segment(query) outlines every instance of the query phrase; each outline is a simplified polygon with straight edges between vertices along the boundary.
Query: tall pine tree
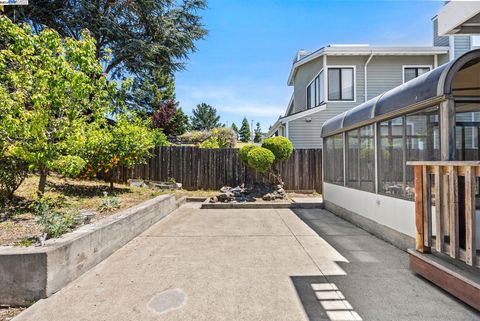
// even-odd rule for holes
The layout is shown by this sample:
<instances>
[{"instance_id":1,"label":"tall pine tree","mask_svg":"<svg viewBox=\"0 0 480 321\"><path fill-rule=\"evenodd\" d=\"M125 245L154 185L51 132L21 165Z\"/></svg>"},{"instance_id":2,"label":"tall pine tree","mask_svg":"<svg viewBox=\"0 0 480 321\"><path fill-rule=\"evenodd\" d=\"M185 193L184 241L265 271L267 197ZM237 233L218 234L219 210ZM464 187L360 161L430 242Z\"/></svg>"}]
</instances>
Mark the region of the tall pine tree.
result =
<instances>
[{"instance_id":1,"label":"tall pine tree","mask_svg":"<svg viewBox=\"0 0 480 321\"><path fill-rule=\"evenodd\" d=\"M256 124L256 127L254 131L254 142L256 143L260 143L262 139L262 134L260 124L258 121Z\"/></svg>"},{"instance_id":2,"label":"tall pine tree","mask_svg":"<svg viewBox=\"0 0 480 321\"><path fill-rule=\"evenodd\" d=\"M192 129L197 130L211 130L217 127L222 127L222 125L219 121L221 117L217 115L217 112L215 108L205 103L202 103L197 105L193 111L193 115L191 118L191 125Z\"/></svg>"},{"instance_id":3,"label":"tall pine tree","mask_svg":"<svg viewBox=\"0 0 480 321\"><path fill-rule=\"evenodd\" d=\"M234 123L232 123L231 128L235 133L237 136L237 140L238 138L238 134L239 130L236 124Z\"/></svg>"},{"instance_id":4,"label":"tall pine tree","mask_svg":"<svg viewBox=\"0 0 480 321\"><path fill-rule=\"evenodd\" d=\"M239 132L240 140L240 141L245 142L249 142L251 137L250 127L248 121L246 117L245 116L242 122L242 125Z\"/></svg>"}]
</instances>

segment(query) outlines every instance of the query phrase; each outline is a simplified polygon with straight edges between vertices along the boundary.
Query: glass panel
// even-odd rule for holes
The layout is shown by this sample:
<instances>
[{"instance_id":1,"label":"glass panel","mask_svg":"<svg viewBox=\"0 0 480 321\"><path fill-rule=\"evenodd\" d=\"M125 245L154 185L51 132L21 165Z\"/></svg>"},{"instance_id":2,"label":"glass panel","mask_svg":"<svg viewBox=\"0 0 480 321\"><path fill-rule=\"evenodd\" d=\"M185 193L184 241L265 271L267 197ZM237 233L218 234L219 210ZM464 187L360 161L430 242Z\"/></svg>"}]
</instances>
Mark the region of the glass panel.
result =
<instances>
[{"instance_id":1,"label":"glass panel","mask_svg":"<svg viewBox=\"0 0 480 321\"><path fill-rule=\"evenodd\" d=\"M439 121L438 107L434 107L417 113L411 114L406 116L406 161L413 161L418 160L427 161L440 160ZM410 166L406 166L406 182L405 197L414 200L414 179L413 168Z\"/></svg>"},{"instance_id":2,"label":"glass panel","mask_svg":"<svg viewBox=\"0 0 480 321\"><path fill-rule=\"evenodd\" d=\"M404 82L408 82L408 81L413 79L417 77L417 68L405 68L404 71Z\"/></svg>"},{"instance_id":3,"label":"glass panel","mask_svg":"<svg viewBox=\"0 0 480 321\"><path fill-rule=\"evenodd\" d=\"M404 166L403 155L404 139L403 141L404 121L402 116L397 118L379 123L378 136L379 134L379 150L378 154L379 176L379 193L399 197L403 197L404 183Z\"/></svg>"},{"instance_id":4,"label":"glass panel","mask_svg":"<svg viewBox=\"0 0 480 321\"><path fill-rule=\"evenodd\" d=\"M324 102L325 99L324 94L324 89L323 85L324 83L323 74L323 70L319 75L319 99L320 103Z\"/></svg>"},{"instance_id":5,"label":"glass panel","mask_svg":"<svg viewBox=\"0 0 480 321\"><path fill-rule=\"evenodd\" d=\"M360 163L359 146L359 130L353 130L348 132L347 133L347 168L347 174L346 172L347 178L346 185L350 187L355 187L355 188L359 187L359 167Z\"/></svg>"},{"instance_id":6,"label":"glass panel","mask_svg":"<svg viewBox=\"0 0 480 321\"><path fill-rule=\"evenodd\" d=\"M340 98L340 69L328 69L328 99L331 100L339 100Z\"/></svg>"},{"instance_id":7,"label":"glass panel","mask_svg":"<svg viewBox=\"0 0 480 321\"><path fill-rule=\"evenodd\" d=\"M418 76L419 76L423 74L428 73L430 70L430 68L418 68Z\"/></svg>"},{"instance_id":8,"label":"glass panel","mask_svg":"<svg viewBox=\"0 0 480 321\"><path fill-rule=\"evenodd\" d=\"M353 77L353 68L344 68L346 69L341 69L342 93L342 100L353 100L354 98Z\"/></svg>"},{"instance_id":9,"label":"glass panel","mask_svg":"<svg viewBox=\"0 0 480 321\"><path fill-rule=\"evenodd\" d=\"M320 99L319 94L319 79L320 78L316 77L314 82L315 86L315 106L317 106L320 104L319 97Z\"/></svg>"},{"instance_id":10,"label":"glass panel","mask_svg":"<svg viewBox=\"0 0 480 321\"><path fill-rule=\"evenodd\" d=\"M456 138L457 160L479 160L480 158L479 138L480 134L480 102L456 102Z\"/></svg>"},{"instance_id":11,"label":"glass panel","mask_svg":"<svg viewBox=\"0 0 480 321\"><path fill-rule=\"evenodd\" d=\"M370 125L360 128L360 165L359 169L360 183L360 189L363 190L373 192L375 191L375 157L374 134L374 125Z\"/></svg>"},{"instance_id":12,"label":"glass panel","mask_svg":"<svg viewBox=\"0 0 480 321\"><path fill-rule=\"evenodd\" d=\"M325 155L325 168L324 173L326 182L342 185L344 184L343 171L343 134L332 136L325 139L325 144L324 149Z\"/></svg>"}]
</instances>

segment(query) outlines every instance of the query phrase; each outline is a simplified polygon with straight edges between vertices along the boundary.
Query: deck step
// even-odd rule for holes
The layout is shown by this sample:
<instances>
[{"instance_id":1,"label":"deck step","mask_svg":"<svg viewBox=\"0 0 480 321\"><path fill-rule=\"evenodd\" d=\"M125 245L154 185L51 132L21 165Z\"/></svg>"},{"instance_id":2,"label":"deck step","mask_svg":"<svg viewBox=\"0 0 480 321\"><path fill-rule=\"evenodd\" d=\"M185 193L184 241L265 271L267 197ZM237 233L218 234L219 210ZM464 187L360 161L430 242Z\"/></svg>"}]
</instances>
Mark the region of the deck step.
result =
<instances>
[{"instance_id":1,"label":"deck step","mask_svg":"<svg viewBox=\"0 0 480 321\"><path fill-rule=\"evenodd\" d=\"M445 255L436 253L430 254L421 253L410 248L408 251L410 255L410 268L417 273L469 305L480 311L480 273L479 269L467 266L462 262L456 261Z\"/></svg>"}]
</instances>

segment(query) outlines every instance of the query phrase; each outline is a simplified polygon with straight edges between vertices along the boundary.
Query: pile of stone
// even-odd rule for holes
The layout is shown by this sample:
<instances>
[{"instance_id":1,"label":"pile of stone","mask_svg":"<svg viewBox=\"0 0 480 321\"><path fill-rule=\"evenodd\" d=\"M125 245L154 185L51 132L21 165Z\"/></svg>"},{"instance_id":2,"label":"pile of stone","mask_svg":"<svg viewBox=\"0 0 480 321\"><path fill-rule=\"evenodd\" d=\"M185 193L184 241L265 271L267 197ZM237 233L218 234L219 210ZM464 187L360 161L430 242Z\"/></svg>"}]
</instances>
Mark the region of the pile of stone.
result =
<instances>
[{"instance_id":1,"label":"pile of stone","mask_svg":"<svg viewBox=\"0 0 480 321\"><path fill-rule=\"evenodd\" d=\"M268 185L261 183L257 183L253 184L245 185L243 184L233 188L228 186L222 187L219 194L215 196L210 198L210 203L215 203L219 202L223 203L246 202L253 202L260 198L266 201L282 200L286 198L286 193L282 185Z\"/></svg>"}]
</instances>

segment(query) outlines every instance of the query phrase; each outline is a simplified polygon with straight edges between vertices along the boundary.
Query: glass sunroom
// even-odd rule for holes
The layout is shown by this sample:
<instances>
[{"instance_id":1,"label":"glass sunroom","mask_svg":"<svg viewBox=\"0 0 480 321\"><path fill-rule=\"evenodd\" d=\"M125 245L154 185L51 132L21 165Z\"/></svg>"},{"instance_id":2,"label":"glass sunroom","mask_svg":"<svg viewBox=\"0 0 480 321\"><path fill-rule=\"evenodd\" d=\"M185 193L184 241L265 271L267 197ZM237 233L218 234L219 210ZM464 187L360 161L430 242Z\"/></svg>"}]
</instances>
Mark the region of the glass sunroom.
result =
<instances>
[{"instance_id":1,"label":"glass sunroom","mask_svg":"<svg viewBox=\"0 0 480 321\"><path fill-rule=\"evenodd\" d=\"M473 251L480 247L480 201L478 192L480 188L480 147L480 50L473 50L454 60L416 78L327 121L322 128L322 136L324 143L323 171L324 175L324 203L328 209L350 219L404 248L410 247L416 235L415 214L415 188L414 165L424 166L426 190L430 191L428 203L432 211L431 232L433 242L439 243L439 249L444 251L452 246L458 246L460 255L468 249L469 241L465 234L472 224L465 212L464 200L471 200L473 207L473 229L477 236ZM453 208L459 212L456 222L447 212ZM458 196L448 197L448 192L458 188ZM435 195L445 195L441 202L435 202ZM446 209L442 217L435 215L441 209ZM450 227L458 222L456 235ZM450 201L459 203L457 207L449 207ZM473 200L467 193L472 190ZM465 187L471 179L473 185ZM471 177L464 174L473 172Z\"/></svg>"}]
</instances>

